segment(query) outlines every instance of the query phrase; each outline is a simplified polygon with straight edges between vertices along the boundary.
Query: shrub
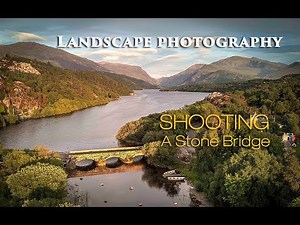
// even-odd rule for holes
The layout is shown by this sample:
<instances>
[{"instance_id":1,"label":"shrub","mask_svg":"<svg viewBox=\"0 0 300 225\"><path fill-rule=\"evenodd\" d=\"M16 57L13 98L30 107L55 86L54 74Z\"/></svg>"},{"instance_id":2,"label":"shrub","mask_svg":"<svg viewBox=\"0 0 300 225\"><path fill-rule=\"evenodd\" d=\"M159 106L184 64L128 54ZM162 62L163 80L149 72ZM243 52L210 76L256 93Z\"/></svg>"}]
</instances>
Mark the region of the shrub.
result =
<instances>
[{"instance_id":1,"label":"shrub","mask_svg":"<svg viewBox=\"0 0 300 225\"><path fill-rule=\"evenodd\" d=\"M40 188L44 188L56 192L63 192L66 188L66 181L67 175L63 169L59 167L52 165L38 162L37 164L28 166L22 169L16 173L9 176L6 181L10 189L13 196L21 199L25 199L29 198L32 193Z\"/></svg>"}]
</instances>

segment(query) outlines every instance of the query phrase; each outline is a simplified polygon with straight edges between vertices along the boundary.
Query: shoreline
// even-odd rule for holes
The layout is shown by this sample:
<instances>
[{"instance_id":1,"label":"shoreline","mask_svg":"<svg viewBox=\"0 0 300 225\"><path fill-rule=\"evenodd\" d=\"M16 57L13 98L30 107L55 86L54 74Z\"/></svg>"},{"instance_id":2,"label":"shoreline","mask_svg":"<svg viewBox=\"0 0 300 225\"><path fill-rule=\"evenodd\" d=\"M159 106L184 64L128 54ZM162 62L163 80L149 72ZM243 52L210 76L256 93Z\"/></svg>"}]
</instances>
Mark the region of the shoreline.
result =
<instances>
[{"instance_id":1,"label":"shoreline","mask_svg":"<svg viewBox=\"0 0 300 225\"><path fill-rule=\"evenodd\" d=\"M196 190L192 184L188 181L188 182L191 187L189 191L190 195L191 201L192 202L194 207L214 207L212 203L208 201L206 194L204 192L200 192L196 191Z\"/></svg>"},{"instance_id":2,"label":"shoreline","mask_svg":"<svg viewBox=\"0 0 300 225\"><path fill-rule=\"evenodd\" d=\"M7 127L16 125L29 120L36 120L48 118L57 118L71 115L74 113L87 109L94 107L103 106L107 105L111 102L113 102L121 99L121 97L126 96L133 96L134 94L134 92L132 92L128 95L123 95L118 97L120 98L116 98L111 100L106 103L98 104L90 106L85 107L80 109L76 109L69 112L55 114L46 116L36 117L29 117L20 119L17 123L15 123L9 124L3 127L0 127L0 131L1 129L5 129ZM134 89L133 91L135 91Z\"/></svg>"},{"instance_id":3,"label":"shoreline","mask_svg":"<svg viewBox=\"0 0 300 225\"><path fill-rule=\"evenodd\" d=\"M58 117L56 118L67 116L80 111L94 107L107 105L111 102L116 101L121 99L121 97L134 96L135 92L135 91L144 90L158 90L161 92L188 92L193 93L193 91L172 90L169 91L168 89L167 91L160 89L149 88L146 88L142 89L134 89L133 92L132 92L127 95L122 95L117 98L111 100L106 103L98 104L92 106L88 106L80 109L76 109L69 112L55 114L51 115L36 117L32 117L20 118L20 120L16 123L12 123L0 128L0 130L10 126L13 126L26 121L31 120L37 120L47 118ZM206 93L210 93L211 92L201 91L202 92Z\"/></svg>"}]
</instances>

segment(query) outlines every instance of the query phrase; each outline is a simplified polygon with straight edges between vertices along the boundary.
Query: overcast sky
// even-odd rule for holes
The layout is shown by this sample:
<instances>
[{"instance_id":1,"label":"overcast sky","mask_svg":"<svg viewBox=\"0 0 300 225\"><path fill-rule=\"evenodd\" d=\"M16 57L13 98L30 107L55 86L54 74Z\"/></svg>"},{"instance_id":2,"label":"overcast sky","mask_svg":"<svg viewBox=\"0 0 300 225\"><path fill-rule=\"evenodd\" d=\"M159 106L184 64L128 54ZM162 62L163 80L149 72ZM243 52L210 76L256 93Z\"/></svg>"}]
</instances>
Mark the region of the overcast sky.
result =
<instances>
[{"instance_id":1,"label":"overcast sky","mask_svg":"<svg viewBox=\"0 0 300 225\"><path fill-rule=\"evenodd\" d=\"M0 44L9 44L21 41L33 41L54 47L57 45L57 35L62 35L67 39L70 37L79 37L92 36L103 37L108 36L112 37L119 36L123 37L144 36L148 36L154 38L158 36L175 36L179 37L208 36L216 37L221 36L233 36L240 37L244 36L248 37L253 36L282 36L281 48L258 48L252 49L238 48L234 49L224 48L174 48L170 49L164 48L158 49L154 48L142 49L126 49L109 48L105 49L99 48L64 49L71 53L96 61L105 61L132 64L140 66L152 76L156 78L173 75L196 63L210 63L220 59L236 55L248 57L256 57L272 61L282 62L289 64L300 59L300 19L0 19Z\"/></svg>"}]
</instances>

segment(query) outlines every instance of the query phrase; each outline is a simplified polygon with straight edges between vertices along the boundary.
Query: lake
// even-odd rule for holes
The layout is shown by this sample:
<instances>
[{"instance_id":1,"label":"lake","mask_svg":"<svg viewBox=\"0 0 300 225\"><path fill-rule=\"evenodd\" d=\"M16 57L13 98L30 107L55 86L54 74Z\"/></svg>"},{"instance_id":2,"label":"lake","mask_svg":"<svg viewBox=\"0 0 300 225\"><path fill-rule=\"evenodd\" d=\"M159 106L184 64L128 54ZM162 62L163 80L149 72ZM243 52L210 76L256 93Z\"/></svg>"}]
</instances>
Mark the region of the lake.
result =
<instances>
[{"instance_id":1,"label":"lake","mask_svg":"<svg viewBox=\"0 0 300 225\"><path fill-rule=\"evenodd\" d=\"M99 148L110 147L117 147L118 143L115 136L120 127L128 122L153 113L158 113L168 109L176 109L203 99L208 95L208 93L194 92L162 92L158 90L147 89L135 91L134 96L122 96L119 100L113 101L103 106L98 106L75 112L71 114L63 116L29 120L0 129L0 143L6 148L22 149L27 148L31 149L38 145L43 145L48 147L55 151L64 151Z\"/></svg>"},{"instance_id":2,"label":"lake","mask_svg":"<svg viewBox=\"0 0 300 225\"><path fill-rule=\"evenodd\" d=\"M16 125L12 125L0 130L0 142L6 148L22 149L27 148L32 148L37 145L45 145L56 151L64 151L110 147L117 147L118 143L115 136L121 126L128 122L153 113L158 113L170 109L176 109L203 99L208 95L208 93L192 92L161 92L157 90L139 90L132 96L125 96L106 105L94 107L63 116L30 120L24 121ZM82 173L80 177L74 177L68 178L68 182L72 188L69 193L81 194L85 198L86 206L173 206L191 206L191 200L190 194L191 188L187 181L181 182L168 181L162 177L163 170L155 168L144 163L140 165L123 165L120 167L112 169L102 168L100 173L92 174L88 172ZM206 202L204 195L203 202Z\"/></svg>"}]
</instances>

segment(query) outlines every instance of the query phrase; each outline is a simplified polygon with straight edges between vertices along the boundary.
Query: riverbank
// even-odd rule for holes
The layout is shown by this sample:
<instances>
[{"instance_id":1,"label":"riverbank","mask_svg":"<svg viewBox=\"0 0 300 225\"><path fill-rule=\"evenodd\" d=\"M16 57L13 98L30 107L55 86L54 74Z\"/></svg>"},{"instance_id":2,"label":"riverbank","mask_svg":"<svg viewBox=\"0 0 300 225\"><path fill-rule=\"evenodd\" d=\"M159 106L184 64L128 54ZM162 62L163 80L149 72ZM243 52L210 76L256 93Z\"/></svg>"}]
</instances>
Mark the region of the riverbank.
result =
<instances>
[{"instance_id":1,"label":"riverbank","mask_svg":"<svg viewBox=\"0 0 300 225\"><path fill-rule=\"evenodd\" d=\"M17 116L20 116L16 121L15 123L10 123L3 127L4 126L0 126L0 130L4 128L9 126L14 125L30 120L37 120L47 118L57 118L71 115L76 112L77 112L94 107L99 106L104 106L110 103L111 102L119 100L123 96L133 96L134 91L133 93L132 91L129 95L124 95L120 96L117 98L113 98L109 101L105 102L101 102L94 104L88 105L80 108L72 109L68 110L70 111L63 112L59 112L48 115L41 115L30 117L22 117L19 115Z\"/></svg>"},{"instance_id":2,"label":"riverbank","mask_svg":"<svg viewBox=\"0 0 300 225\"><path fill-rule=\"evenodd\" d=\"M0 141L4 148L18 149L22 149L26 148L31 149L38 145L48 146L52 150L65 152L72 150L118 147L118 142L115 137L120 127L128 122L153 113L158 113L168 109L175 109L202 99L208 94L198 93L178 92L174 93L160 92L156 89L145 89L140 91L135 91L134 96L122 96L119 100L110 102L109 104L93 107L78 111L67 115L28 120L13 126L9 126L4 129L0 129Z\"/></svg>"},{"instance_id":3,"label":"riverbank","mask_svg":"<svg viewBox=\"0 0 300 225\"><path fill-rule=\"evenodd\" d=\"M192 186L191 185L190 191L190 195L191 201L193 205L191 206L196 207L213 207L212 203L209 202L207 198L205 193L196 191L196 189Z\"/></svg>"}]
</instances>

